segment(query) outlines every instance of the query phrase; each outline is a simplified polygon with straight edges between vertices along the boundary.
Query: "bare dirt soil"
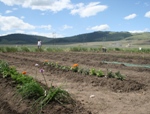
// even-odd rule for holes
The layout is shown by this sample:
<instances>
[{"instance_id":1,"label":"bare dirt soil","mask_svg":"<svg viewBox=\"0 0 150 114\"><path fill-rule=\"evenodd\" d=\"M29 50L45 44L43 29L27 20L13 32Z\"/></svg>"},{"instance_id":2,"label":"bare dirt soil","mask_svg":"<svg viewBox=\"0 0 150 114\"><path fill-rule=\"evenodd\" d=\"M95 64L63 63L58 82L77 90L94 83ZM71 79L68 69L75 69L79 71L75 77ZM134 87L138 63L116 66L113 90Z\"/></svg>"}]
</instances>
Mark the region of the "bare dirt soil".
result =
<instances>
[{"instance_id":1,"label":"bare dirt soil","mask_svg":"<svg viewBox=\"0 0 150 114\"><path fill-rule=\"evenodd\" d=\"M72 105L64 107L58 104L53 103L48 106L44 108L42 113L47 114L150 114L150 68L134 67L129 67L122 64L107 64L102 61L113 61L130 63L135 64L145 64L150 65L150 54L123 53L119 53L115 52L111 53L92 53L88 52L84 53L78 52L45 52L39 52L35 53L31 52L19 52L15 53L0 53L0 59L5 61L12 65L16 66L18 72L27 71L27 74L34 77L38 81L45 84L42 74L38 72L41 67L45 70L44 74L48 83L49 87L52 85L57 86L61 86L71 94L76 101L76 105L72 107ZM18 100L14 100L17 99L13 97L15 93L15 89L11 80L7 80L0 78L0 114L24 114L28 113L33 110L29 107L33 104L27 100L18 104ZM76 63L82 68L87 69L93 68L98 70L99 69L106 73L108 69L114 72L121 71L119 72L127 77L123 81L111 78L93 76L80 74L75 72L62 70L55 68L51 67L43 66L43 62L47 60L51 62L56 62L61 65L71 66ZM35 67L36 63L40 65L39 67ZM93 97L89 96L93 95Z\"/></svg>"}]
</instances>

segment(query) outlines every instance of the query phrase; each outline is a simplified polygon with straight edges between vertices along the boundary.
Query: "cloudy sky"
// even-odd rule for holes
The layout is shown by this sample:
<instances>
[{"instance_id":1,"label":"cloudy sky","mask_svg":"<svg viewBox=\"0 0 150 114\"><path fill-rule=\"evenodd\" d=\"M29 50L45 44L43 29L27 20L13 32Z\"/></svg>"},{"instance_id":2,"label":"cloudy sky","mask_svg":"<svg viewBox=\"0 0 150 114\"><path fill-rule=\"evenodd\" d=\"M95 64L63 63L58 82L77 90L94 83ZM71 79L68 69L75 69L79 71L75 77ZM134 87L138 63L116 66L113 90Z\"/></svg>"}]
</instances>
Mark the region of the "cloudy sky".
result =
<instances>
[{"instance_id":1,"label":"cloudy sky","mask_svg":"<svg viewBox=\"0 0 150 114\"><path fill-rule=\"evenodd\" d=\"M97 31L113 31L118 32L122 31L135 32L150 32L150 0L81 0L83 1L75 0L0 0L0 36L13 33L21 33L39 35L51 37L63 37L70 36Z\"/></svg>"}]
</instances>

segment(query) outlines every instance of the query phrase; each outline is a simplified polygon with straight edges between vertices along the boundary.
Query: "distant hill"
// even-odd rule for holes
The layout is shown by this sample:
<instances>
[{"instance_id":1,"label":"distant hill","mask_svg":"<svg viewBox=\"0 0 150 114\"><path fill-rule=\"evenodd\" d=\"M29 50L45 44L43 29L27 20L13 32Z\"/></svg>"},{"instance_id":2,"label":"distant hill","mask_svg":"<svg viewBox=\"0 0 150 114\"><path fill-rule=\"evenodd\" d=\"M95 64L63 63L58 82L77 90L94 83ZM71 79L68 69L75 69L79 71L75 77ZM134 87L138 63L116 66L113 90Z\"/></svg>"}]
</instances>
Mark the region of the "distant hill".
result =
<instances>
[{"instance_id":1,"label":"distant hill","mask_svg":"<svg viewBox=\"0 0 150 114\"><path fill-rule=\"evenodd\" d=\"M38 40L40 40L44 43L48 42L48 41L52 39L46 37L33 35L21 34L8 34L10 35L0 36L0 44L36 44Z\"/></svg>"},{"instance_id":2,"label":"distant hill","mask_svg":"<svg viewBox=\"0 0 150 114\"><path fill-rule=\"evenodd\" d=\"M136 40L150 39L150 32L144 33L135 33L135 34L127 32L112 32L108 31L102 32L103 31L99 31L95 32L89 33L77 35L69 37L59 38L51 38L40 36L35 35L19 34L11 34L3 36L0 36L0 44L36 44L39 39L41 40L43 44L70 44L75 43L92 42L107 41L111 41L128 40L133 40L138 39Z\"/></svg>"},{"instance_id":3,"label":"distant hill","mask_svg":"<svg viewBox=\"0 0 150 114\"><path fill-rule=\"evenodd\" d=\"M70 37L59 38L51 40L51 42L64 43L77 43L86 42L90 42L105 41L116 41L124 39L128 37L132 36L132 34L128 32L108 32L110 31L103 32L99 31L99 32L88 33L74 36Z\"/></svg>"},{"instance_id":4,"label":"distant hill","mask_svg":"<svg viewBox=\"0 0 150 114\"><path fill-rule=\"evenodd\" d=\"M144 33L135 33L131 36L126 38L126 40L150 40L150 32L146 32Z\"/></svg>"}]
</instances>

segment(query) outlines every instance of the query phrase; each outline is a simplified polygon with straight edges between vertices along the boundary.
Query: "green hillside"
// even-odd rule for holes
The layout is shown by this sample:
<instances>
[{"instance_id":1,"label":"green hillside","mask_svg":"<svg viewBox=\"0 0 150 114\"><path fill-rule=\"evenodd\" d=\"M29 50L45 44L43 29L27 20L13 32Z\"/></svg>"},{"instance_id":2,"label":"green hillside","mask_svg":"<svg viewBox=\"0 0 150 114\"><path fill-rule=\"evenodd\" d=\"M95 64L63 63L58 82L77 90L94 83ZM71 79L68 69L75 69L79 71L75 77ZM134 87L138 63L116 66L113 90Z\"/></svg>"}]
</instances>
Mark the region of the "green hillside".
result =
<instances>
[{"instance_id":1,"label":"green hillside","mask_svg":"<svg viewBox=\"0 0 150 114\"><path fill-rule=\"evenodd\" d=\"M46 37L33 35L21 34L11 34L4 36L0 36L0 44L33 44L37 43L38 40L42 40L43 44L44 43L52 39Z\"/></svg>"},{"instance_id":2,"label":"green hillside","mask_svg":"<svg viewBox=\"0 0 150 114\"><path fill-rule=\"evenodd\" d=\"M79 43L98 42L117 41L126 40L124 41L139 40L143 41L141 43L149 41L148 43L149 45L150 40L150 32L142 33L136 33L122 32L112 32L108 31L102 32L103 31L99 31L95 32L89 33L77 35L69 37L59 38L51 38L40 36L33 35L21 34L11 34L3 36L0 36L0 44L36 44L39 39L41 40L43 44L70 44Z\"/></svg>"},{"instance_id":3,"label":"green hillside","mask_svg":"<svg viewBox=\"0 0 150 114\"><path fill-rule=\"evenodd\" d=\"M101 32L96 32L83 34L70 37L67 37L54 39L49 42L47 42L48 44L51 43L79 43L88 42L92 42L107 41L116 41L124 39L128 37L132 36L132 34L128 32L108 32L110 31L103 32L99 31Z\"/></svg>"},{"instance_id":4,"label":"green hillside","mask_svg":"<svg viewBox=\"0 0 150 114\"><path fill-rule=\"evenodd\" d=\"M132 36L126 38L126 40L150 40L150 32L147 32L143 33L136 33L132 34Z\"/></svg>"}]
</instances>

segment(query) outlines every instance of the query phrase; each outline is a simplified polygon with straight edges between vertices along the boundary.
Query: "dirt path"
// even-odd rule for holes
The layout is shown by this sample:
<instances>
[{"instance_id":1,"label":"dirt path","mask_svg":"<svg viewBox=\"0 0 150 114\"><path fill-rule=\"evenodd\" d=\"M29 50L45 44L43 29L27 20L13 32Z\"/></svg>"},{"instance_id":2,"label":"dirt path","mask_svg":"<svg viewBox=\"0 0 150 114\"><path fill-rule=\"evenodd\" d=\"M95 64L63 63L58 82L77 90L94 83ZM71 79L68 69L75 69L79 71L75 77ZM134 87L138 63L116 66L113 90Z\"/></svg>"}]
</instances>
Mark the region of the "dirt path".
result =
<instances>
[{"instance_id":1,"label":"dirt path","mask_svg":"<svg viewBox=\"0 0 150 114\"><path fill-rule=\"evenodd\" d=\"M77 63L84 68L92 68L101 69L105 71L110 68L113 71L119 71L125 75L126 75L126 80L122 81L114 79L100 78L91 76L83 75L69 71L64 71L50 67L44 67L41 65L41 67L45 69L44 75L45 75L49 85L53 84L55 86L61 86L74 96L78 100L82 103L87 110L93 114L134 114L132 113L141 114L149 114L150 112L149 105L150 107L150 95L149 97L150 89L150 69L146 68L129 67L122 65L104 64L100 61L112 61L125 62L137 64L150 64L150 55L146 54L145 55L116 53L73 53L70 52L66 53L0 53L0 59L8 62L12 65L16 66L19 72L26 70L28 74L32 76L43 83L45 83L42 76L38 71L37 75L36 72L40 69L34 66L36 63L40 64L45 60L57 62L63 65L67 65L71 66L72 64ZM91 95L94 95L94 97L90 98Z\"/></svg>"}]
</instances>

